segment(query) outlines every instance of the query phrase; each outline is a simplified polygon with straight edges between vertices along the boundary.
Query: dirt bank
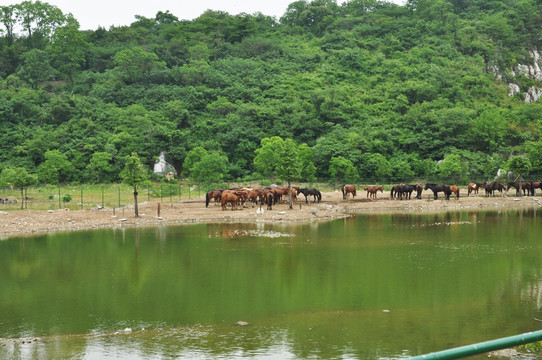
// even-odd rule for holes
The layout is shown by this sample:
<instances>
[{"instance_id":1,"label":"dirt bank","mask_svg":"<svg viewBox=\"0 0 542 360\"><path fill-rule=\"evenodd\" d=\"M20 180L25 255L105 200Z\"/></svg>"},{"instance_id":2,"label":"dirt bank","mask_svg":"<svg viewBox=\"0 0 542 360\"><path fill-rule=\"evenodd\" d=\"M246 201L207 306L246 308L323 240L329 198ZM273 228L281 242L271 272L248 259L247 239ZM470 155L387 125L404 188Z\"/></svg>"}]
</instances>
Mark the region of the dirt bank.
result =
<instances>
[{"instance_id":1,"label":"dirt bank","mask_svg":"<svg viewBox=\"0 0 542 360\"><path fill-rule=\"evenodd\" d=\"M542 207L542 197L514 197L512 191L505 197L497 196L488 198L482 195L454 198L448 201L441 199L433 200L432 191L425 191L421 200L391 200L388 193L377 193L377 199L368 199L365 192L360 191L354 199L343 200L340 192L322 192L322 201L318 204L305 204L304 197L294 204L293 209L289 210L287 204L276 204L271 211L263 208L263 213L259 212L257 207L222 211L221 207L212 204L206 209L203 197L180 202L170 203L165 202L160 205L160 214L158 218L158 202L145 202L139 204L140 217L136 218L132 207L128 207L123 210L107 208L75 211L63 210L22 210L5 212L0 208L0 239L18 235L103 228L110 227L145 226L159 224L173 224L207 222L294 222L329 220L349 216L353 213L410 212L450 211L474 209L496 209L530 207Z\"/></svg>"}]
</instances>

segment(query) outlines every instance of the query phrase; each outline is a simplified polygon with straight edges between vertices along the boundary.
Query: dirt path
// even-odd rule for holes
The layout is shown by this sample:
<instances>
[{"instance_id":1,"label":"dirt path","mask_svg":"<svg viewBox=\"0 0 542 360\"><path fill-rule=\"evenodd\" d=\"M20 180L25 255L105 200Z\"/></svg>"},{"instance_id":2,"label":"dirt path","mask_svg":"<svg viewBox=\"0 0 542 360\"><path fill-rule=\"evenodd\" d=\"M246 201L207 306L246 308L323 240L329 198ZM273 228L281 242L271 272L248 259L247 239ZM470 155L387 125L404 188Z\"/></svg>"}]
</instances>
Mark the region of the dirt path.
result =
<instances>
[{"instance_id":1,"label":"dirt path","mask_svg":"<svg viewBox=\"0 0 542 360\"><path fill-rule=\"evenodd\" d=\"M493 209L535 207L542 207L542 197L515 197L511 191L506 197L497 196L488 198L482 195L454 198L448 201L440 199L433 200L432 191L424 191L422 200L391 200L388 193L378 193L376 200L366 199L366 193L360 191L354 199L343 200L340 191L322 193L322 203L306 205L302 194L300 201L294 203L293 209L289 210L287 204L276 204L271 211L263 207L263 214L258 207L222 211L221 207L212 204L206 209L204 197L172 203L163 202L160 206L160 217L158 217L158 202L145 202L139 204L140 217L135 218L132 206L123 210L104 208L100 209L72 211L66 210L22 210L5 212L0 208L0 238L4 239L13 236L60 231L69 231L112 227L145 226L160 224L173 224L207 222L296 222L329 220L349 216L353 213L414 212L451 211L474 209Z\"/></svg>"}]
</instances>

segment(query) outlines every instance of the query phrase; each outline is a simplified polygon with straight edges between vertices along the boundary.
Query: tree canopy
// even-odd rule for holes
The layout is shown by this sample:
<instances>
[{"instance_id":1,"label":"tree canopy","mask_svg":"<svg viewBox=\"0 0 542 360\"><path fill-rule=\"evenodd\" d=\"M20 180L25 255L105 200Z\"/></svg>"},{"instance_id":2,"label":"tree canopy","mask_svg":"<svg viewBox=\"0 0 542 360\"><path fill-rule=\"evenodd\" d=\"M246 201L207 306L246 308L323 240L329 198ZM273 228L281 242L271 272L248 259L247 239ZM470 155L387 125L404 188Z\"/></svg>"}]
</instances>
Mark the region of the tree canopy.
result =
<instances>
[{"instance_id":1,"label":"tree canopy","mask_svg":"<svg viewBox=\"0 0 542 360\"><path fill-rule=\"evenodd\" d=\"M261 13L232 15L211 9L193 20L182 20L168 11L158 12L154 18L138 16L131 25L81 31L76 18L45 2L29 1L0 7L0 170L23 167L29 174L37 174L41 183L102 181L119 182L126 157L136 152L142 164L151 167L161 151L180 174L204 181L250 177L284 177L278 164L280 147L291 140L296 147L301 182L315 179L377 182L450 177L480 181L492 179L499 168L505 168L512 153L523 156L532 164L528 174L542 175L542 105L535 100L542 87L537 76L530 76L541 47L542 3L534 1L496 1L408 0L404 6L377 0L352 0L340 4L335 0L293 1L279 20Z\"/></svg>"}]
</instances>

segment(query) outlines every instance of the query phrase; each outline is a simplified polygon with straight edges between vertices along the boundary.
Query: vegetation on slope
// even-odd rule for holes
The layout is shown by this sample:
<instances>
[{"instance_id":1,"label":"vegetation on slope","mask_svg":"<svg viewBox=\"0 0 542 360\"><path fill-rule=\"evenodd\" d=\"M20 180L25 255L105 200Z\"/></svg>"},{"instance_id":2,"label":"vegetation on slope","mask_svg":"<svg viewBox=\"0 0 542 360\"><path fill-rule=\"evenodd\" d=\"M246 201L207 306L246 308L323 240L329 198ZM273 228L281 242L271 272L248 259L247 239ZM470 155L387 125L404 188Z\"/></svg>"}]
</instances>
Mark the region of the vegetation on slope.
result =
<instances>
[{"instance_id":1,"label":"vegetation on slope","mask_svg":"<svg viewBox=\"0 0 542 360\"><path fill-rule=\"evenodd\" d=\"M41 183L116 182L128 156L136 152L150 168L162 150L180 174L190 175L195 155L203 152L218 161L224 179L233 179L264 175L255 162L257 151L274 137L293 140L299 146L300 164L315 170L301 172L301 180L330 177L339 167L358 179L389 179L390 183L419 178L491 180L513 155L525 156L531 165L531 177L542 173L542 105L524 102L524 93L538 82L514 70L520 64L534 63L530 52L541 47L542 3L534 0L410 0L403 6L376 0L352 0L339 4L335 0L293 1L280 20L260 13L235 15L209 10L193 21L184 21L167 11L157 13L154 19L138 16L132 25L80 32L76 18L47 3L25 1L17 5L0 7L0 170L20 167L37 176ZM521 92L509 97L509 82L519 84ZM192 158L191 166L183 166L187 158Z\"/></svg>"}]
</instances>

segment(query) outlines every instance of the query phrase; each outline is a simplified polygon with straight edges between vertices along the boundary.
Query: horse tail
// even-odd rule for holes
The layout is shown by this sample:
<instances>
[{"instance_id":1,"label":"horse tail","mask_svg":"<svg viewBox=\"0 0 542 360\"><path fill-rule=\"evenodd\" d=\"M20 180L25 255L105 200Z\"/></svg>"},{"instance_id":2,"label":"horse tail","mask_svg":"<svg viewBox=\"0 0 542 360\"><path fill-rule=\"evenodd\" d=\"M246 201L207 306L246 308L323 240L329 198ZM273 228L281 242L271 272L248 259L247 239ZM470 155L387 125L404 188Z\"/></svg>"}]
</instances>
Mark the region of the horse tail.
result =
<instances>
[{"instance_id":1,"label":"horse tail","mask_svg":"<svg viewBox=\"0 0 542 360\"><path fill-rule=\"evenodd\" d=\"M320 191L319 190L315 190L317 191L318 201L318 203L320 203L322 196Z\"/></svg>"},{"instance_id":2,"label":"horse tail","mask_svg":"<svg viewBox=\"0 0 542 360\"><path fill-rule=\"evenodd\" d=\"M207 192L206 195L206 207L210 206L209 205L210 199L209 192Z\"/></svg>"},{"instance_id":3,"label":"horse tail","mask_svg":"<svg viewBox=\"0 0 542 360\"><path fill-rule=\"evenodd\" d=\"M393 199L394 199L394 187L392 186L390 193L390 198Z\"/></svg>"}]
</instances>

